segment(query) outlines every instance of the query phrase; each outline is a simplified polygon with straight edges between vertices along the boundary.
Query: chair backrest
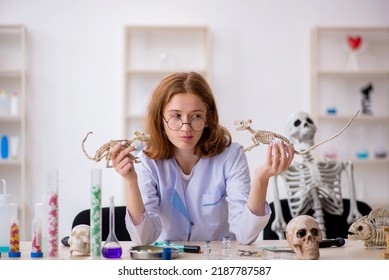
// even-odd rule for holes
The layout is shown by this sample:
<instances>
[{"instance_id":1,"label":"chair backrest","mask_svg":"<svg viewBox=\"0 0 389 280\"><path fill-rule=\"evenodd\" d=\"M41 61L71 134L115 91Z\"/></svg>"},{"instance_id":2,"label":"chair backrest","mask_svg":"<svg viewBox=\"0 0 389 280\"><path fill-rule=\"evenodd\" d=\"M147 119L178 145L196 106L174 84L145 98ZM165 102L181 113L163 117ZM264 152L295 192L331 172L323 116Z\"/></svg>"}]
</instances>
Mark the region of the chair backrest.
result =
<instances>
[{"instance_id":1,"label":"chair backrest","mask_svg":"<svg viewBox=\"0 0 389 280\"><path fill-rule=\"evenodd\" d=\"M126 206L115 206L115 234L119 242L120 241L131 241L130 236L126 228L125 224ZM109 207L102 207L102 239L104 242L107 238L109 233ZM90 225L90 209L85 209L76 215L73 221L72 225L72 229L77 225L81 224L85 224Z\"/></svg>"},{"instance_id":2,"label":"chair backrest","mask_svg":"<svg viewBox=\"0 0 389 280\"><path fill-rule=\"evenodd\" d=\"M330 214L324 211L324 218L326 230L326 238L331 239L335 239L339 237L347 238L348 232L350 225L347 221L347 217L350 209L350 199L343 199L343 205L344 209L343 214L339 216ZM263 240L274 240L278 239L278 235L272 231L271 226L274 220L275 216L274 204L272 201L269 205L272 211L270 219L263 231ZM281 199L282 213L286 223L288 223L292 219L288 204L287 199ZM363 215L368 215L372 210L370 206L365 203L361 201L357 201L357 205L359 212ZM308 210L307 215L313 216L313 210Z\"/></svg>"}]
</instances>

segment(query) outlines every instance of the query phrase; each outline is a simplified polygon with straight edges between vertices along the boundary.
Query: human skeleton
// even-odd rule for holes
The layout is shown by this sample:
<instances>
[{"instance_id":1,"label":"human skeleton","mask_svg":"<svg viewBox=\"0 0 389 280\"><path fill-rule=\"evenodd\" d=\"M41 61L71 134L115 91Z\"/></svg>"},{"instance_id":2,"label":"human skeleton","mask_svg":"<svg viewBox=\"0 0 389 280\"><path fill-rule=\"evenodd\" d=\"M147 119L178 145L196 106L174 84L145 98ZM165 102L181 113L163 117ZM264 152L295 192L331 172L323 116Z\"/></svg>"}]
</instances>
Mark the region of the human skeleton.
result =
<instances>
[{"instance_id":1,"label":"human skeleton","mask_svg":"<svg viewBox=\"0 0 389 280\"><path fill-rule=\"evenodd\" d=\"M110 149L118 143L121 143L123 146L128 147L132 145L137 141L142 142L147 142L150 138L148 134L142 133L137 131L134 133L135 137L129 140L125 139L119 140L111 140L105 144L100 147L96 152L94 156L92 157L87 153L84 146L85 142L90 134L94 133L92 132L88 132L82 142L82 148L84 153L87 157L89 159L98 162L104 158L105 158L106 162L106 167L109 168L114 167L110 164L111 158ZM139 163L138 157L137 157L131 154L127 155L136 163Z\"/></svg>"},{"instance_id":2,"label":"human skeleton","mask_svg":"<svg viewBox=\"0 0 389 280\"><path fill-rule=\"evenodd\" d=\"M316 127L314 123L307 113L299 112L289 117L287 128L289 135L289 139L281 135L270 132L266 133L258 133L263 131L255 131L249 127L250 122L246 122L244 126L242 121L236 121L235 124L240 125L236 130L249 130L253 135L254 145L243 150L248 151L252 148L259 145L259 142L265 144L270 144L273 139L279 139L289 144L293 143L296 149L296 154L302 155L302 161L296 164L292 164L285 172L280 175L284 180L286 187L286 194L292 218L306 213L312 208L314 212L314 216L318 222L324 238L326 238L326 231L324 221L324 210L331 214L340 215L343 213L343 201L341 193L341 178L342 172L346 172L348 180L350 193L350 211L347 220L349 224L355 221L362 216L358 210L355 195L355 188L353 176L353 166L351 162L341 161L330 161L328 160L315 162L310 152L318 146L336 137L348 127L357 115L357 113L349 122L337 135L318 144L314 145L314 136L316 131ZM277 233L279 239L285 239L284 234L286 224L282 214L278 191L277 176L273 179L275 183L274 200L275 218L271 226L272 230ZM266 134L270 138L261 140L261 136Z\"/></svg>"}]
</instances>

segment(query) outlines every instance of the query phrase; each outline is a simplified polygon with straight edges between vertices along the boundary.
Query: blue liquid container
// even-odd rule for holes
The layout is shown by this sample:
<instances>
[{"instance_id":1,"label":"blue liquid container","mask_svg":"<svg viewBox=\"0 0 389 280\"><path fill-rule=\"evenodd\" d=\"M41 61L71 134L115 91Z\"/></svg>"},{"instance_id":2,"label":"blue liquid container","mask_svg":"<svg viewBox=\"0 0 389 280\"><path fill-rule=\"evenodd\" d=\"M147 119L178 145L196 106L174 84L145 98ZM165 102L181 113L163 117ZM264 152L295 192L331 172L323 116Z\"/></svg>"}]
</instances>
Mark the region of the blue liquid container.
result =
<instances>
[{"instance_id":1,"label":"blue liquid container","mask_svg":"<svg viewBox=\"0 0 389 280\"><path fill-rule=\"evenodd\" d=\"M357 152L356 157L359 159L368 159L369 157L369 153L364 151L360 151L362 152Z\"/></svg>"},{"instance_id":2,"label":"blue liquid container","mask_svg":"<svg viewBox=\"0 0 389 280\"><path fill-rule=\"evenodd\" d=\"M8 137L5 135L3 135L1 139L1 158L3 159L7 159L9 154L9 150Z\"/></svg>"},{"instance_id":3,"label":"blue liquid container","mask_svg":"<svg viewBox=\"0 0 389 280\"><path fill-rule=\"evenodd\" d=\"M170 260L172 259L172 255L173 249L172 247L164 247L163 250L163 259L166 260Z\"/></svg>"},{"instance_id":4,"label":"blue liquid container","mask_svg":"<svg viewBox=\"0 0 389 280\"><path fill-rule=\"evenodd\" d=\"M110 196L109 227L109 234L102 248L101 252L104 258L120 258L122 254L122 248L115 234L115 223L114 225L115 218L114 197Z\"/></svg>"},{"instance_id":5,"label":"blue liquid container","mask_svg":"<svg viewBox=\"0 0 389 280\"><path fill-rule=\"evenodd\" d=\"M120 258L122 254L122 248L120 247L115 247L109 248L103 247L102 249L102 253L103 257L108 258Z\"/></svg>"}]
</instances>

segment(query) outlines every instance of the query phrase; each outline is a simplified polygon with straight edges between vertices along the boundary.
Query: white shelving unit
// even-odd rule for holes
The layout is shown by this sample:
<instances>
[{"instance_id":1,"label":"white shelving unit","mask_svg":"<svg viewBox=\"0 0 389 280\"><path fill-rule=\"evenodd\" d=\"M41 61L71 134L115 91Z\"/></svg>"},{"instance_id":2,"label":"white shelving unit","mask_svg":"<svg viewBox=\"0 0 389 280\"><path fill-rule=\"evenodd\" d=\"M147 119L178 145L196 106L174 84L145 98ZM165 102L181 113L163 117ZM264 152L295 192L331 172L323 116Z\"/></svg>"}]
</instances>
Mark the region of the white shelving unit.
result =
<instances>
[{"instance_id":1,"label":"white shelving unit","mask_svg":"<svg viewBox=\"0 0 389 280\"><path fill-rule=\"evenodd\" d=\"M9 152L7 158L0 157L0 179L5 179L7 183L7 191L11 196L11 201L17 204L21 230L21 235L23 235L25 224L25 209L26 197L25 193L26 181L26 165L25 150L26 128L26 90L25 86L26 82L26 27L19 25L0 25L0 91L7 96L8 104L2 104L2 111L0 114L0 137L7 136L9 145ZM15 110L10 108L12 107L10 99L12 94L17 95ZM17 145L13 145L13 139L17 139ZM13 146L16 148L16 153L12 152Z\"/></svg>"},{"instance_id":2,"label":"white shelving unit","mask_svg":"<svg viewBox=\"0 0 389 280\"><path fill-rule=\"evenodd\" d=\"M317 149L316 156L322 158L329 155L336 155L336 159L343 160L351 160L355 165L356 183L366 185L372 184L382 188L389 185L389 123L389 27L351 27L320 27L313 30L311 36L311 112L318 129L316 136L316 142L329 138L339 131L359 109L360 114L346 131L333 141ZM359 46L353 50L347 40L360 41ZM370 83L372 87L367 96L361 92L369 86ZM361 103L368 98L368 103Z\"/></svg>"},{"instance_id":3,"label":"white shelving unit","mask_svg":"<svg viewBox=\"0 0 389 280\"><path fill-rule=\"evenodd\" d=\"M203 26L125 26L124 43L124 55L125 59L124 74L124 131L125 137L132 138L134 131L143 131L143 119L149 99L153 90L163 77L173 72L194 71L199 72L209 79L209 58L210 52L209 31L207 27Z\"/></svg>"}]
</instances>

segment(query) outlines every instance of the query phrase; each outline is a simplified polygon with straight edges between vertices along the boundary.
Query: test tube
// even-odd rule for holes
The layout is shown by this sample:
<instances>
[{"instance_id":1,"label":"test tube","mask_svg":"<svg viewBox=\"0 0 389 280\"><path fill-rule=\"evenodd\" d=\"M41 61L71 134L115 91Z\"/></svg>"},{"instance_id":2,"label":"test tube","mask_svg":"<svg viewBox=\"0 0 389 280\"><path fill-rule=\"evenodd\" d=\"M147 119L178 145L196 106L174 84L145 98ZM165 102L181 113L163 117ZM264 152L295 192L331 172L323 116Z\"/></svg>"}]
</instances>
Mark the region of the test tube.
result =
<instances>
[{"instance_id":1,"label":"test tube","mask_svg":"<svg viewBox=\"0 0 389 280\"><path fill-rule=\"evenodd\" d=\"M11 258L16 258L21 256L20 250L20 246L19 225L19 221L17 217L13 217L10 221L10 249L8 255Z\"/></svg>"},{"instance_id":2,"label":"test tube","mask_svg":"<svg viewBox=\"0 0 389 280\"><path fill-rule=\"evenodd\" d=\"M58 170L53 170L49 172L48 185L48 257L58 257Z\"/></svg>"},{"instance_id":3,"label":"test tube","mask_svg":"<svg viewBox=\"0 0 389 280\"><path fill-rule=\"evenodd\" d=\"M36 216L33 220L32 223L32 242L31 255L30 253L31 258L38 258L43 257L42 246L42 223L40 218Z\"/></svg>"},{"instance_id":4,"label":"test tube","mask_svg":"<svg viewBox=\"0 0 389 280\"><path fill-rule=\"evenodd\" d=\"M91 201L90 224L90 253L92 258L101 257L101 241L102 237L101 230L101 189L102 191L101 184L101 177L102 173L101 169L91 169Z\"/></svg>"}]
</instances>

